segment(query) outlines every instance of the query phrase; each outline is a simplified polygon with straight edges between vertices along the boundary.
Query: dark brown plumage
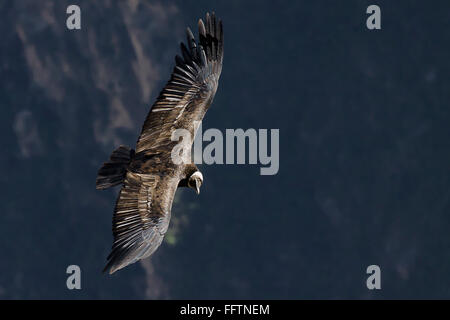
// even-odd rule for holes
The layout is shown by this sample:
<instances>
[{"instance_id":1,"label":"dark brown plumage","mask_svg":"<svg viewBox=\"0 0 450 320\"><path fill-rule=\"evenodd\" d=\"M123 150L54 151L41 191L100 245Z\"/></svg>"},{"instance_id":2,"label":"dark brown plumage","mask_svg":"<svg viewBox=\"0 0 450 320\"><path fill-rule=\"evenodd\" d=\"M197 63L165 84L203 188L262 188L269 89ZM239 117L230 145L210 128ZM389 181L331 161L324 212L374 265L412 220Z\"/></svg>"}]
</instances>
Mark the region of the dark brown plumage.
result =
<instances>
[{"instance_id":1,"label":"dark brown plumage","mask_svg":"<svg viewBox=\"0 0 450 320\"><path fill-rule=\"evenodd\" d=\"M190 187L199 192L203 177L194 164L175 164L171 158L172 149L179 143L171 140L172 132L177 129L187 129L194 138L196 129L196 121L201 121L212 102L217 89L222 66L223 54L223 38L222 21L217 21L214 12L211 16L207 13L205 22L198 20L199 40L197 43L190 29L187 29L187 45L181 44L181 56L176 56L176 63L170 79L153 105L144 123L135 151L125 146L121 146L112 153L109 161L105 163L99 171L96 184L98 189L105 189L115 185L122 184L115 208L113 219L113 227L114 243L104 271L114 272L128 265L151 255L160 246L169 224L173 199L178 187ZM185 145L186 155L190 157L191 145L186 141Z\"/></svg>"}]
</instances>

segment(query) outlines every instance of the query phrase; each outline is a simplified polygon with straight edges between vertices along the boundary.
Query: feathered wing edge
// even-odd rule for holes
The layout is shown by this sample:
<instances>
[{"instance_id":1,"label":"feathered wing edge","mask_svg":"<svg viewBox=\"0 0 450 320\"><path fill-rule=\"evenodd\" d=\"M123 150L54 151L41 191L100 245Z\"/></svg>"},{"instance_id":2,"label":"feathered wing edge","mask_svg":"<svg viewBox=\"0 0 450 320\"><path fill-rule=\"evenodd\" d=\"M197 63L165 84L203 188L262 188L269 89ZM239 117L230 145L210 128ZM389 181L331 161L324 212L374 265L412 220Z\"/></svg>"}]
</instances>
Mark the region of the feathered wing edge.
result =
<instances>
[{"instance_id":1,"label":"feathered wing edge","mask_svg":"<svg viewBox=\"0 0 450 320\"><path fill-rule=\"evenodd\" d=\"M178 54L175 59L176 62L169 85L171 82L179 85L192 86L201 83L204 78L212 74L220 74L222 66L223 56L223 29L221 20L217 20L214 13L211 14L207 13L205 22L200 18L198 22L199 41L196 42L193 34L189 27L186 31L187 41L187 46L183 43L180 44L182 57ZM161 95L165 95L167 87L161 91Z\"/></svg>"},{"instance_id":2,"label":"feathered wing edge","mask_svg":"<svg viewBox=\"0 0 450 320\"><path fill-rule=\"evenodd\" d=\"M158 231L158 224L153 218L162 216L160 212L150 212L148 208L151 206L153 200L151 195L157 183L156 178L150 175L136 174L129 172L126 176L124 183L116 202L113 219L113 229L114 241L111 252L107 258L107 263L103 271L111 274L118 270L143 258L149 251L152 252L160 245L163 236Z\"/></svg>"},{"instance_id":3,"label":"feathered wing edge","mask_svg":"<svg viewBox=\"0 0 450 320\"><path fill-rule=\"evenodd\" d=\"M200 18L198 22L198 41L196 41L190 28L186 29L187 44L180 43L181 54L175 57L175 65L170 79L164 88L160 93L156 101L152 107L144 123L141 134L138 140L136 151L139 152L146 149L158 140L157 137L164 131L164 127L170 125L176 120L180 110L175 111L187 94L193 94L200 89L210 76L214 76L217 81L222 70L223 52L223 30L222 21L216 18L214 13L210 14L207 12L205 22Z\"/></svg>"}]
</instances>

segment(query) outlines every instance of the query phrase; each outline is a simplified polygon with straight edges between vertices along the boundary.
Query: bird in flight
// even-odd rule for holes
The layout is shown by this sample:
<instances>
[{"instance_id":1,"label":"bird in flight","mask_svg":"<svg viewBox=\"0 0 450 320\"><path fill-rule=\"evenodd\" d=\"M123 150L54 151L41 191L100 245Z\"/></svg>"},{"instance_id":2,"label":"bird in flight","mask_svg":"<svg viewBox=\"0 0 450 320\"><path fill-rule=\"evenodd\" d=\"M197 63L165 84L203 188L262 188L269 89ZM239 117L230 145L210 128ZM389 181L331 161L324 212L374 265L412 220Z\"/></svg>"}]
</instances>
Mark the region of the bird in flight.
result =
<instances>
[{"instance_id":1,"label":"bird in flight","mask_svg":"<svg viewBox=\"0 0 450 320\"><path fill-rule=\"evenodd\" d=\"M172 160L172 150L177 145L184 144L185 154L190 158L193 139L179 142L171 140L173 130L185 129L194 137L198 126L212 102L216 92L222 68L223 54L223 31L221 19L217 20L214 13L207 13L205 21L198 20L198 42L191 31L187 27L187 44L181 43L181 56L177 55L175 59L176 63L169 81L161 92L146 118L135 149L122 145L112 152L109 160L99 169L96 184L96 189L104 189L121 184L122 186L115 205L112 228L114 239L112 250L107 259L107 263L103 271L111 274L141 259L149 257L160 245L169 225L172 204L176 190L180 187L192 188L199 194L204 177L195 164L188 160L181 163Z\"/></svg>"}]
</instances>

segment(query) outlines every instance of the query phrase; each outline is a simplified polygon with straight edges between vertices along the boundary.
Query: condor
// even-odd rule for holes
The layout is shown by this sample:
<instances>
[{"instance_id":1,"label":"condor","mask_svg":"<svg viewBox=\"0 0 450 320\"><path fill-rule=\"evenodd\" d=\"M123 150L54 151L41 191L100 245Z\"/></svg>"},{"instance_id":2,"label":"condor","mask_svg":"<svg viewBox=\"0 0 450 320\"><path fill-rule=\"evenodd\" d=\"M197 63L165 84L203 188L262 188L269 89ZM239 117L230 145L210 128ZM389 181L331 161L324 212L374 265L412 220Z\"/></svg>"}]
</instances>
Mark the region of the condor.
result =
<instances>
[{"instance_id":1,"label":"condor","mask_svg":"<svg viewBox=\"0 0 450 320\"><path fill-rule=\"evenodd\" d=\"M112 152L110 159L99 170L96 182L96 189L103 189L122 184L113 215L113 228L114 242L104 271L112 273L154 253L161 243L169 225L172 204L177 187L190 187L198 193L203 182L203 176L196 166L190 160L176 165L171 158L171 151L178 143L171 140L173 130L182 129L188 130L194 137L197 129L194 123L202 120L214 98L222 68L223 54L223 31L221 19L217 21L214 12L211 16L207 13L205 23L200 19L198 23L199 38L197 43L189 27L187 31L187 45L181 44L181 56L176 56L176 63L170 79L153 105L145 121L135 150L125 146L121 146ZM191 143L184 148L190 151ZM192 152L187 152L189 158Z\"/></svg>"}]
</instances>

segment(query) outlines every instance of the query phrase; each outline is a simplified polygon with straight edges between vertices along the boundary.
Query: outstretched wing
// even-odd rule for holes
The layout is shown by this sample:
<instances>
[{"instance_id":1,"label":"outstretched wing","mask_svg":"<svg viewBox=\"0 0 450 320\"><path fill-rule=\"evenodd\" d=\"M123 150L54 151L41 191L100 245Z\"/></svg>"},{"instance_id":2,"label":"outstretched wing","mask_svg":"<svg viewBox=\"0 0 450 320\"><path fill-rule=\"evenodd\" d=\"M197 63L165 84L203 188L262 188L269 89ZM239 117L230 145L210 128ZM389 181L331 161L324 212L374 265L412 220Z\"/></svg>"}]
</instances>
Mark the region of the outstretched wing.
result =
<instances>
[{"instance_id":1,"label":"outstretched wing","mask_svg":"<svg viewBox=\"0 0 450 320\"><path fill-rule=\"evenodd\" d=\"M128 172L125 178L124 184L121 190L117 201L113 218L113 229L114 241L111 253L108 257L108 261L104 271L109 271L110 274L126 266L149 256L158 248L161 243L169 225L172 202L177 188L178 182L175 178L166 177L162 178L158 176L149 174L140 174Z\"/></svg>"},{"instance_id":2,"label":"outstretched wing","mask_svg":"<svg viewBox=\"0 0 450 320\"><path fill-rule=\"evenodd\" d=\"M195 134L195 121L201 121L213 99L218 86L218 82L222 68L223 52L223 36L222 21L216 21L215 14L206 14L206 24L200 19L198 23L200 41L196 42L190 28L187 29L187 46L181 42L182 57L176 55L176 65L169 81L152 107L144 123L141 134L137 143L136 152L151 150L165 150L164 146L171 143L171 135L174 129L182 128L190 131L192 139Z\"/></svg>"}]
</instances>

